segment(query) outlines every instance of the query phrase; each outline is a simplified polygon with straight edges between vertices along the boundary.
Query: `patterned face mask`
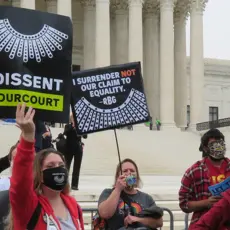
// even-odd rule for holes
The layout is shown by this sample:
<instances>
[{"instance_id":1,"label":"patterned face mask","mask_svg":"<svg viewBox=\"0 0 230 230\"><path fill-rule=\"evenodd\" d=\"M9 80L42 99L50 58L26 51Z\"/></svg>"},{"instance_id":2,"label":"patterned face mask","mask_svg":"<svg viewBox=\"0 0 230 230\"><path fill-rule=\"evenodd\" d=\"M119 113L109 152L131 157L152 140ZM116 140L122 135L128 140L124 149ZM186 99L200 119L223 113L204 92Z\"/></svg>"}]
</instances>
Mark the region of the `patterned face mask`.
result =
<instances>
[{"instance_id":1,"label":"patterned face mask","mask_svg":"<svg viewBox=\"0 0 230 230\"><path fill-rule=\"evenodd\" d=\"M215 159L219 160L224 158L226 151L226 146L224 141L222 140L218 140L214 141L208 144L209 151L209 155Z\"/></svg>"},{"instance_id":2,"label":"patterned face mask","mask_svg":"<svg viewBox=\"0 0 230 230\"><path fill-rule=\"evenodd\" d=\"M126 183L128 188L130 188L130 189L135 187L137 183L137 180L135 175L130 175L126 177Z\"/></svg>"}]
</instances>

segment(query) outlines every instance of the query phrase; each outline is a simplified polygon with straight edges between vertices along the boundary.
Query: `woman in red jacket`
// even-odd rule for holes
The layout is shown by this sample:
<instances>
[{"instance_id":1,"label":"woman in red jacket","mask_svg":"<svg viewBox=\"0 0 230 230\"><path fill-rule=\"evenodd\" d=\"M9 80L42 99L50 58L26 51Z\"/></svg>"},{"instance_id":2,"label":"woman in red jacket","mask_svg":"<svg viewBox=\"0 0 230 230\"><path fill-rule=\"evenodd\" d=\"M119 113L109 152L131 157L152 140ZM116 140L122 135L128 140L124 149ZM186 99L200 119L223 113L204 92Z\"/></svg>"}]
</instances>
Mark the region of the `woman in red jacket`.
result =
<instances>
[{"instance_id":1,"label":"woman in red jacket","mask_svg":"<svg viewBox=\"0 0 230 230\"><path fill-rule=\"evenodd\" d=\"M230 228L230 213L229 215L230 209L230 189L228 190L222 194L223 198L221 200L214 204L214 205L207 213L203 215L197 223L193 226L192 230L229 230Z\"/></svg>"},{"instance_id":2,"label":"woman in red jacket","mask_svg":"<svg viewBox=\"0 0 230 230\"><path fill-rule=\"evenodd\" d=\"M15 157L12 173L10 191L11 212L9 215L9 224L7 229L13 230L23 230L28 229L28 225L35 211L39 210L38 219L36 222L35 230L59 230L63 229L78 230L84 229L82 214L81 210L75 199L69 196L68 174L62 154L52 149L47 149L40 152L35 155L34 145L35 127L33 120L35 112L31 107L28 110L25 115L25 104L17 106L16 117L16 121L22 132L20 142L17 147L17 153Z\"/></svg>"}]
</instances>

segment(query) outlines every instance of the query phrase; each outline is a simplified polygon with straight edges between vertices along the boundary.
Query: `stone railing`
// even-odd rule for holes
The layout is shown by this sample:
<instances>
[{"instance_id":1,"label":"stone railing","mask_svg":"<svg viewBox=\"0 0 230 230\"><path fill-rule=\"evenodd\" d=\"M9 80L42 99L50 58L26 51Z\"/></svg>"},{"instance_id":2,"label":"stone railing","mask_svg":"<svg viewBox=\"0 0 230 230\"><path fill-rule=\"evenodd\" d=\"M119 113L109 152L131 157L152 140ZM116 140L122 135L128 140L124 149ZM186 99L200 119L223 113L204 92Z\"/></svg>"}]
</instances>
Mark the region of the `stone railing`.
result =
<instances>
[{"instance_id":1,"label":"stone railing","mask_svg":"<svg viewBox=\"0 0 230 230\"><path fill-rule=\"evenodd\" d=\"M197 123L196 127L197 131L201 131L206 130L213 128L218 128L229 127L230 125L230 116L229 118L225 118L214 121L203 122L201 123Z\"/></svg>"}]
</instances>

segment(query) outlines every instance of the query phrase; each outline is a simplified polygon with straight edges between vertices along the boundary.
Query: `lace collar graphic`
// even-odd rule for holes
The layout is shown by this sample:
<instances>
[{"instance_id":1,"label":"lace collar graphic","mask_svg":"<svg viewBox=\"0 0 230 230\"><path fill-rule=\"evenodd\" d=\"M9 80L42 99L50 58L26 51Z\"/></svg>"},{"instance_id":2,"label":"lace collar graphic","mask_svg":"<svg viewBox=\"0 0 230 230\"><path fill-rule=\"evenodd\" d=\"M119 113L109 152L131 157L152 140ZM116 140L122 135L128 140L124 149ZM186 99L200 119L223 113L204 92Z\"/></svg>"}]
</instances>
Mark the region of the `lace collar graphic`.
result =
<instances>
[{"instance_id":1,"label":"lace collar graphic","mask_svg":"<svg viewBox=\"0 0 230 230\"><path fill-rule=\"evenodd\" d=\"M9 59L14 59L15 57L19 57L23 59L23 62L27 63L31 59L35 59L38 63L42 61L42 58L48 57L49 59L53 58L53 54L55 50L62 50L62 46L61 44L63 41L68 39L68 35L61 32L45 24L41 30L38 33L30 35L25 35L18 32L12 27L8 19L0 20L0 52L4 51L9 53Z\"/></svg>"},{"instance_id":2,"label":"lace collar graphic","mask_svg":"<svg viewBox=\"0 0 230 230\"><path fill-rule=\"evenodd\" d=\"M74 107L78 124L78 129L84 132L91 131L100 129L104 129L113 126L117 126L127 124L131 124L145 119L148 115L148 109L146 103L145 95L141 92L132 88L131 91L125 102L120 106L116 108L110 109L101 109L96 107L90 103L87 99L83 97L76 103Z\"/></svg>"}]
</instances>

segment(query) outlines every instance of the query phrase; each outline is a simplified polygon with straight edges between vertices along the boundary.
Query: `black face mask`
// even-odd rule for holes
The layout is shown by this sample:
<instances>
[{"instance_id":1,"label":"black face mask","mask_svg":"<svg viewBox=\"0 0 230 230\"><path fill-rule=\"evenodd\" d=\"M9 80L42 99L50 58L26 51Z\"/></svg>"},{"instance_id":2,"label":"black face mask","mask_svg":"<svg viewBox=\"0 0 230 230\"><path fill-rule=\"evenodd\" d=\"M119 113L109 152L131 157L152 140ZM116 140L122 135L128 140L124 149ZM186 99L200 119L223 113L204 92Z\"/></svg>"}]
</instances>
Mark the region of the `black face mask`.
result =
<instances>
[{"instance_id":1,"label":"black face mask","mask_svg":"<svg viewBox=\"0 0 230 230\"><path fill-rule=\"evenodd\" d=\"M66 185L68 180L68 173L66 168L62 167L57 167L53 168L50 168L43 170L43 184L49 188L56 191L62 191Z\"/></svg>"}]
</instances>

